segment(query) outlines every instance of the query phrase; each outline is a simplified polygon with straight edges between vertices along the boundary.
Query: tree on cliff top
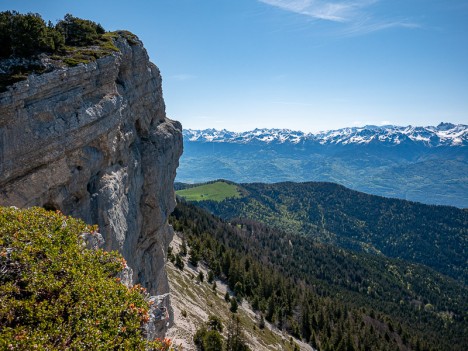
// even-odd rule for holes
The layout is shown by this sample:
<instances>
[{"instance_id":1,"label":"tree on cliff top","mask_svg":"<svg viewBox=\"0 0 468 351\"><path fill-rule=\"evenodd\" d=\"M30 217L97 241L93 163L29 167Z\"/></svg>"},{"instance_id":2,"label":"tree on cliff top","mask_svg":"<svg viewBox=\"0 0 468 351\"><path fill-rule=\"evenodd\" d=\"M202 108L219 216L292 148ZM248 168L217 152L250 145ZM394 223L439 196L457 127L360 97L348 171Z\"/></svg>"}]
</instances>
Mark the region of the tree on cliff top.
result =
<instances>
[{"instance_id":1,"label":"tree on cliff top","mask_svg":"<svg viewBox=\"0 0 468 351\"><path fill-rule=\"evenodd\" d=\"M82 234L95 235L97 228L85 224L79 220L39 208L24 210L0 207L0 349L29 350L33 349L116 350L169 350L169 342L158 340L149 343L143 336L142 327L149 318L148 312L149 306L144 289L137 285L128 289L116 277L126 263L118 253L99 250L89 250L85 248Z\"/></svg>"},{"instance_id":2,"label":"tree on cliff top","mask_svg":"<svg viewBox=\"0 0 468 351\"><path fill-rule=\"evenodd\" d=\"M6 58L11 56L18 57L28 57L42 53L55 53L64 49L65 45L79 47L95 44L102 36L106 32L101 25L89 20L81 19L68 14L54 26L50 21L47 25L40 15L36 13L21 14L15 11L6 11L0 13L0 58Z\"/></svg>"},{"instance_id":3,"label":"tree on cliff top","mask_svg":"<svg viewBox=\"0 0 468 351\"><path fill-rule=\"evenodd\" d=\"M77 46L85 46L93 44L101 35L105 33L104 29L101 25L89 20L86 20L75 17L70 14L66 14L63 20L60 20L57 24L55 28L63 34L66 45Z\"/></svg>"},{"instance_id":4,"label":"tree on cliff top","mask_svg":"<svg viewBox=\"0 0 468 351\"><path fill-rule=\"evenodd\" d=\"M0 12L0 58L10 57L8 56L26 57L43 52L54 52L62 48L64 43L63 37L54 27L50 22L48 26L39 14L27 13L29 14L21 14L15 11Z\"/></svg>"}]
</instances>

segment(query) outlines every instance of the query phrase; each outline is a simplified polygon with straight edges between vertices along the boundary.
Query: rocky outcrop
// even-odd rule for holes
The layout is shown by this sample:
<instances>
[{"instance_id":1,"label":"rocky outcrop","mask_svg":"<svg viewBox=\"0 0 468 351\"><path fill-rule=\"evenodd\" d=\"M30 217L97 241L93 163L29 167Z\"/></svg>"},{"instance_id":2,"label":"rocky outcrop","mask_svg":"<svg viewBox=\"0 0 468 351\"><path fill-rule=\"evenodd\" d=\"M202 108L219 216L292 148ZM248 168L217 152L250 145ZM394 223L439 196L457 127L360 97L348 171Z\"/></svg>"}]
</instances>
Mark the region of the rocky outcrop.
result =
<instances>
[{"instance_id":1,"label":"rocky outcrop","mask_svg":"<svg viewBox=\"0 0 468 351\"><path fill-rule=\"evenodd\" d=\"M138 282L154 295L168 293L168 284L164 268L167 245L172 238L172 229L167 223L168 216L175 206L173 183L182 149L181 124L166 118L159 69L149 61L147 53L140 42L129 43L122 37L115 42L120 52L75 67L58 69L41 75L32 75L25 81L16 84L0 95L0 205L24 207L41 206L81 218L91 224L97 224L105 241L104 249L120 251L133 271L133 283Z\"/></svg>"}]
</instances>

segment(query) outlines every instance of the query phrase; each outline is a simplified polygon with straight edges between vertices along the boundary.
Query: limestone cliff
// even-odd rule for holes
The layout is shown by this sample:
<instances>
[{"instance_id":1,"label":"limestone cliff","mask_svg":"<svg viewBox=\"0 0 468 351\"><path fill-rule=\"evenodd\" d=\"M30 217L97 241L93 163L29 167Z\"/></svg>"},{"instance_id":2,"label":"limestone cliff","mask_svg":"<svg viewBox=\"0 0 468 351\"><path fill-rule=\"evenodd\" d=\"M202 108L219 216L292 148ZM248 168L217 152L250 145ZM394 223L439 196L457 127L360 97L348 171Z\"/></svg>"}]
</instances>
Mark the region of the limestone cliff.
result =
<instances>
[{"instance_id":1,"label":"limestone cliff","mask_svg":"<svg viewBox=\"0 0 468 351\"><path fill-rule=\"evenodd\" d=\"M20 207L42 206L84 219L87 223L98 224L105 241L104 249L121 251L133 271L133 281L142 284L152 295L168 293L168 284L164 267L167 244L172 239L172 231L166 221L175 204L173 183L182 149L181 124L166 118L159 69L150 62L141 42L118 38L116 44L120 51L87 64L58 69L39 75L32 75L25 81L16 84L0 95L0 206L12 205Z\"/></svg>"}]
</instances>

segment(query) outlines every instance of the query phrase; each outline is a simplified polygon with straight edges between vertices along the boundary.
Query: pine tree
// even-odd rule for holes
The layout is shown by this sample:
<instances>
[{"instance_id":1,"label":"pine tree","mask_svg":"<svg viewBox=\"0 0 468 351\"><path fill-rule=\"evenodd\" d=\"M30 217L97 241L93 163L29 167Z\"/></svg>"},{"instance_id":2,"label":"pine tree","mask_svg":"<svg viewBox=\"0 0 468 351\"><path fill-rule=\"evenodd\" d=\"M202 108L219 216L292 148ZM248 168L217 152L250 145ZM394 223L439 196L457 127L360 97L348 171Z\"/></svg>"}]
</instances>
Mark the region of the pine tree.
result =
<instances>
[{"instance_id":1,"label":"pine tree","mask_svg":"<svg viewBox=\"0 0 468 351\"><path fill-rule=\"evenodd\" d=\"M203 283L204 279L204 275L202 271L201 270L198 274L198 280L201 282L199 283Z\"/></svg>"},{"instance_id":2,"label":"pine tree","mask_svg":"<svg viewBox=\"0 0 468 351\"><path fill-rule=\"evenodd\" d=\"M232 297L230 301L230 311L233 313L237 313L238 308L238 304L236 298Z\"/></svg>"},{"instance_id":3,"label":"pine tree","mask_svg":"<svg viewBox=\"0 0 468 351\"><path fill-rule=\"evenodd\" d=\"M176 257L175 261L175 265L178 269L183 270L184 266L184 264L180 255L181 254L177 254Z\"/></svg>"},{"instance_id":4,"label":"pine tree","mask_svg":"<svg viewBox=\"0 0 468 351\"><path fill-rule=\"evenodd\" d=\"M264 329L265 327L265 322L263 314L260 315L259 327L260 329Z\"/></svg>"},{"instance_id":5,"label":"pine tree","mask_svg":"<svg viewBox=\"0 0 468 351\"><path fill-rule=\"evenodd\" d=\"M184 237L182 240L182 242L180 248L180 255L185 256L186 256L188 251L187 252L187 247L186 242Z\"/></svg>"}]
</instances>

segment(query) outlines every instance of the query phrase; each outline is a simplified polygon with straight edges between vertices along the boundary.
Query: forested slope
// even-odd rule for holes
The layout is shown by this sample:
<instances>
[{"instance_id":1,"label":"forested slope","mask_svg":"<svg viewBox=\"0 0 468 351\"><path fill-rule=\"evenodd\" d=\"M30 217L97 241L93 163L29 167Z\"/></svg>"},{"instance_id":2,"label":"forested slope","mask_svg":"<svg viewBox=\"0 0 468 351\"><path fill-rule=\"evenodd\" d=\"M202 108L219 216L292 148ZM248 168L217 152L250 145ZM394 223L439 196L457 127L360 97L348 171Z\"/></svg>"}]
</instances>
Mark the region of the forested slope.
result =
<instances>
[{"instance_id":1,"label":"forested slope","mask_svg":"<svg viewBox=\"0 0 468 351\"><path fill-rule=\"evenodd\" d=\"M468 254L466 250L468 241L468 211L453 207L429 205L402 200L380 197L351 190L337 184L316 182L298 183L287 182L272 184L256 183L239 185L244 195L242 198L229 198L219 202L211 201L201 201L196 204L227 220L238 218L247 218L262 222L291 233L298 233L312 237L322 242L331 243L344 248L370 252L421 263L459 280L466 284L468 280Z\"/></svg>"},{"instance_id":2,"label":"forested slope","mask_svg":"<svg viewBox=\"0 0 468 351\"><path fill-rule=\"evenodd\" d=\"M272 323L307 341L320 350L463 350L466 343L466 312L468 307L464 298L468 289L457 282L423 266L402 261L363 253L355 253L316 242L311 238L270 228L257 222L242 220L228 224L198 208L182 202L178 206L170 219L175 229L184 233L191 248L190 255L194 260L204 260L215 275L226 280L239 299L246 298L259 313Z\"/></svg>"}]
</instances>

